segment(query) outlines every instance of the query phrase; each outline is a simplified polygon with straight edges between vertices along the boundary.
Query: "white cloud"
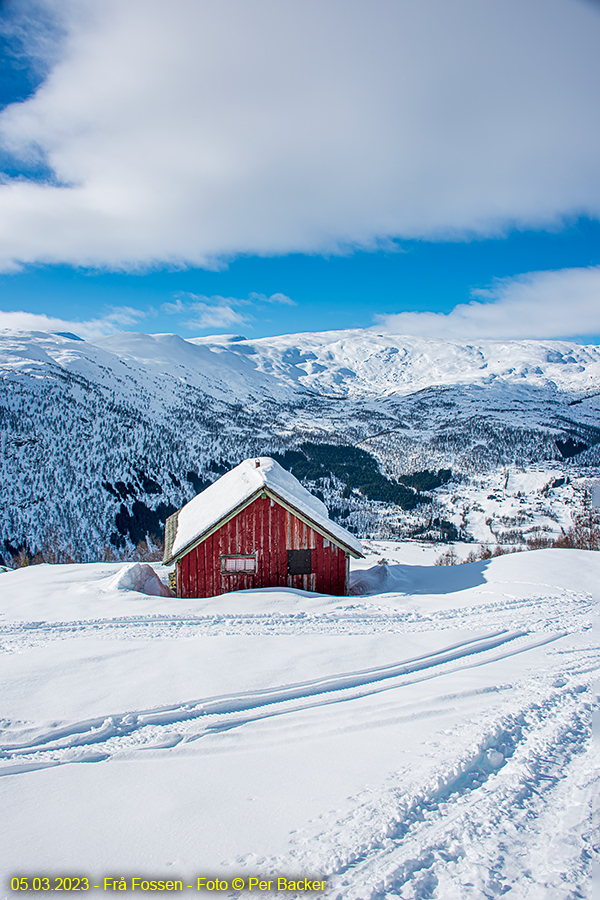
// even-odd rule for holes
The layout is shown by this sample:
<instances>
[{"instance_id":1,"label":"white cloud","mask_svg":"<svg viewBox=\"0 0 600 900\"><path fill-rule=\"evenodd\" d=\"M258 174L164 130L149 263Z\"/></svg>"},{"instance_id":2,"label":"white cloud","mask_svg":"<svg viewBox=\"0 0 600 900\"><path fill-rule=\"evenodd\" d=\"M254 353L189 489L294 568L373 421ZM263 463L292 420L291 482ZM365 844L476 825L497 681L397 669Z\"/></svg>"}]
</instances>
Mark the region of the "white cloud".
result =
<instances>
[{"instance_id":1,"label":"white cloud","mask_svg":"<svg viewBox=\"0 0 600 900\"><path fill-rule=\"evenodd\" d=\"M174 315L187 312L189 307L185 304L179 295L174 301L163 303L160 308L162 312L168 315Z\"/></svg>"},{"instance_id":2,"label":"white cloud","mask_svg":"<svg viewBox=\"0 0 600 900\"><path fill-rule=\"evenodd\" d=\"M0 263L6 269L33 261L127 268L160 264L216 265L235 254L328 253L354 246L377 247L391 236L442 238L499 233L512 226L542 226L572 214L600 215L600 118L597 114L597 86L600 81L600 14L581 0L390 0L288 0L171 0L38 0L57 17L65 36L47 79L33 99L7 108L0 116L3 144L20 157L41 156L55 173L58 185L16 180L0 185Z\"/></svg>"},{"instance_id":3,"label":"white cloud","mask_svg":"<svg viewBox=\"0 0 600 900\"><path fill-rule=\"evenodd\" d=\"M191 318L181 324L188 328L223 328L232 325L243 325L248 323L251 317L242 315L227 305L210 305L200 302L192 305L191 310L193 314Z\"/></svg>"},{"instance_id":4,"label":"white cloud","mask_svg":"<svg viewBox=\"0 0 600 900\"><path fill-rule=\"evenodd\" d=\"M458 339L497 338L554 338L600 336L600 265L591 267L535 272L499 281L489 289L474 291L474 296L484 298L485 302L476 299L467 304L457 305L449 314L408 312L376 316L380 328L394 333Z\"/></svg>"},{"instance_id":5,"label":"white cloud","mask_svg":"<svg viewBox=\"0 0 600 900\"><path fill-rule=\"evenodd\" d=\"M236 311L235 307L249 307L264 304L270 304L297 305L292 299L281 293L275 293L270 296L255 292L250 293L248 299L232 297L196 295L190 292L182 292L175 297L174 301L162 304L161 311L168 315L184 315L192 317L180 322L185 328L221 328L233 325L247 325L255 319L251 314L243 314Z\"/></svg>"},{"instance_id":6,"label":"white cloud","mask_svg":"<svg viewBox=\"0 0 600 900\"><path fill-rule=\"evenodd\" d=\"M185 328L221 328L233 325L242 325L247 324L252 320L252 316L239 313L232 307L241 306L249 306L251 301L233 297L196 295L190 292L182 292L176 296L175 301L162 304L161 311L168 315L186 315L187 319L180 322Z\"/></svg>"},{"instance_id":7,"label":"white cloud","mask_svg":"<svg viewBox=\"0 0 600 900\"><path fill-rule=\"evenodd\" d=\"M146 318L146 313L129 307L119 307L112 310L103 317L82 321L67 320L42 314L37 314L21 311L0 311L0 329L51 332L66 332L73 333L84 339L92 340L105 335L117 333L125 326L136 324L140 320Z\"/></svg>"},{"instance_id":8,"label":"white cloud","mask_svg":"<svg viewBox=\"0 0 600 900\"><path fill-rule=\"evenodd\" d=\"M268 297L264 294L252 292L249 295L250 300L258 303L277 304L293 306L298 305L291 298L284 294L280 293L275 293Z\"/></svg>"}]
</instances>

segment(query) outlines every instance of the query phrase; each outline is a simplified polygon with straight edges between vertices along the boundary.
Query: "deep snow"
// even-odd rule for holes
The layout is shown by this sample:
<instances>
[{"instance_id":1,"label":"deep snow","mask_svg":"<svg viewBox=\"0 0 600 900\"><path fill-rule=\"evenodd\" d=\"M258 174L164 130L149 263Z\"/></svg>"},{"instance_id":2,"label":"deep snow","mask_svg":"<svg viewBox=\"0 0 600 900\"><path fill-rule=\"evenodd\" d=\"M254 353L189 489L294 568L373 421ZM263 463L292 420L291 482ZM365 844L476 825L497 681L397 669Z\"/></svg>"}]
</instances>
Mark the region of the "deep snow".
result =
<instances>
[{"instance_id":1,"label":"deep snow","mask_svg":"<svg viewBox=\"0 0 600 900\"><path fill-rule=\"evenodd\" d=\"M436 567L416 545L385 545L389 565L377 565L381 544L354 568L363 595L341 598L272 589L189 602L132 591L135 571L116 564L36 566L0 574L1 754L3 888L11 874L88 874L96 885L104 875L179 877L187 884L199 874L239 875L308 873L329 878L327 897L484 899L507 894L521 900L561 900L591 896L590 864L598 831L598 747L591 740L591 712L598 707L600 553L543 549L455 567Z\"/></svg>"}]
</instances>

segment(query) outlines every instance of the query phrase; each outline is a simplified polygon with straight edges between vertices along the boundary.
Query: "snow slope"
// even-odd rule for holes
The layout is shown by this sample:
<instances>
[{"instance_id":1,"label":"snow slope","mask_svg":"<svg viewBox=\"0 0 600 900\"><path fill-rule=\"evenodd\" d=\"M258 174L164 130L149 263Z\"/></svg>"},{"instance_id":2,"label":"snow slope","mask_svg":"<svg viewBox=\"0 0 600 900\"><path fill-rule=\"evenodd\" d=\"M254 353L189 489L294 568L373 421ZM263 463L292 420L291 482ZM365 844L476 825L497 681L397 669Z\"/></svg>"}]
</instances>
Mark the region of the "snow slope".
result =
<instances>
[{"instance_id":1,"label":"snow slope","mask_svg":"<svg viewBox=\"0 0 600 900\"><path fill-rule=\"evenodd\" d=\"M0 777L4 874L90 875L93 885L106 875L181 878L186 885L199 875L231 877L311 875L328 879L327 897L480 900L509 893L522 900L590 898L589 868L598 826L598 747L591 741L590 716L598 707L600 553L546 549L446 569L420 564L411 545L405 562L355 570L370 594L338 598L272 589L194 601L180 601L130 590L118 564L38 566L0 574L0 676L2 683ZM402 560L404 547L388 545L389 555Z\"/></svg>"}]
</instances>

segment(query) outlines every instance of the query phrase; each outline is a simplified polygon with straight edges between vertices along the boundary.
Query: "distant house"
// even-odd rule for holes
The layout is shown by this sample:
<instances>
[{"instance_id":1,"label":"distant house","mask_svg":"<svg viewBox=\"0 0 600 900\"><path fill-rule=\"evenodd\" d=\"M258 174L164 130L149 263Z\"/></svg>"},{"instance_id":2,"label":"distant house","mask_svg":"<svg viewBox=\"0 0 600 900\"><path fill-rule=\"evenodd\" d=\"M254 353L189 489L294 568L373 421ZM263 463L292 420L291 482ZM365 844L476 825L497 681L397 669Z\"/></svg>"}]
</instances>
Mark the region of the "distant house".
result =
<instances>
[{"instance_id":1,"label":"distant house","mask_svg":"<svg viewBox=\"0 0 600 900\"><path fill-rule=\"evenodd\" d=\"M176 563L176 593L181 598L208 597L236 590L267 587L286 587L336 595L347 595L349 580L349 557L363 557L361 543L343 528L330 520L325 505L306 490L294 476L269 457L246 460L219 479L166 521L164 564Z\"/></svg>"}]
</instances>

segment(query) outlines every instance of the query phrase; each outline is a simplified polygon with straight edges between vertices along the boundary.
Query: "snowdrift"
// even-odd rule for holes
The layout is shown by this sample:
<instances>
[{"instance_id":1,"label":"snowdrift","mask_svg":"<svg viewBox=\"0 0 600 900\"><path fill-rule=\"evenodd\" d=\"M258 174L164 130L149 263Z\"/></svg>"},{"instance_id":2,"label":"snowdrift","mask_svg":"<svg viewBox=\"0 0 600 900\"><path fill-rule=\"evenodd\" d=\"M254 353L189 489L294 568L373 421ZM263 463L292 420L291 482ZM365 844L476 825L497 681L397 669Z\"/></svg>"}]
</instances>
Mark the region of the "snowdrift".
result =
<instances>
[{"instance_id":1,"label":"snowdrift","mask_svg":"<svg viewBox=\"0 0 600 900\"><path fill-rule=\"evenodd\" d=\"M167 597L173 596L172 592L160 579L150 564L131 563L123 566L115 575L108 579L104 589L108 591L132 591L147 595Z\"/></svg>"}]
</instances>

